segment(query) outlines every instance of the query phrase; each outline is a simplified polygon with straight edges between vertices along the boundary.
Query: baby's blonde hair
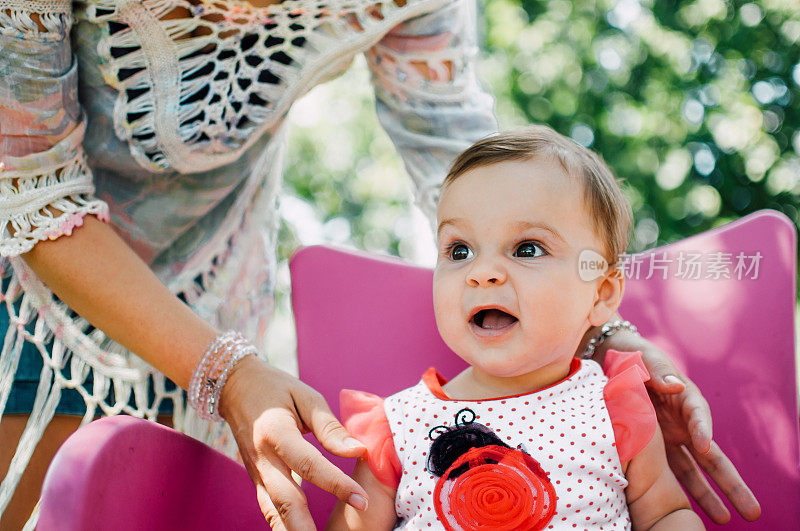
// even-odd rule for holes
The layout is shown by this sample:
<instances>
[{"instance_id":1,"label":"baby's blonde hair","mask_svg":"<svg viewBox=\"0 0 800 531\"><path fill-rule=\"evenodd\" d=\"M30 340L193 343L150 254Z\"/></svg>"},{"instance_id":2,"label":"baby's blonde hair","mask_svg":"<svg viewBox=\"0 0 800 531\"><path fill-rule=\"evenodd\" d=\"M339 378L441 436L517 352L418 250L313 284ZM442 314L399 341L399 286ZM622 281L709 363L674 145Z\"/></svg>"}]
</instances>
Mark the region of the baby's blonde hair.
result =
<instances>
[{"instance_id":1,"label":"baby's blonde hair","mask_svg":"<svg viewBox=\"0 0 800 531\"><path fill-rule=\"evenodd\" d=\"M554 156L568 175L579 178L583 184L584 196L597 235L605 244L606 258L611 266L616 265L619 257L627 248L632 220L631 206L621 191L618 181L599 155L548 127L540 125L532 125L527 127L498 134L479 141L458 156L442 185L442 190L465 173L473 169L502 162L528 160L540 156Z\"/></svg>"}]
</instances>

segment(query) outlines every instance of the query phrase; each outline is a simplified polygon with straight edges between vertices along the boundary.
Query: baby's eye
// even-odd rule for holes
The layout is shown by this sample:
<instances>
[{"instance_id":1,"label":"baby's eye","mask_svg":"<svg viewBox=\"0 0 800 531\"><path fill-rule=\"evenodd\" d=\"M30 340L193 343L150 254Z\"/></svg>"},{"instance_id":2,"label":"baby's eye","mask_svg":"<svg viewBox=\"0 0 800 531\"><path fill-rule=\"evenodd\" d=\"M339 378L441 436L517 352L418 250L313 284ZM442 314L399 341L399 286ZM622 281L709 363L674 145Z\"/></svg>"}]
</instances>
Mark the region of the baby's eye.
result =
<instances>
[{"instance_id":1,"label":"baby's eye","mask_svg":"<svg viewBox=\"0 0 800 531\"><path fill-rule=\"evenodd\" d=\"M451 246L449 254L450 258L455 261L465 260L473 257L473 251L465 244L458 243Z\"/></svg>"},{"instance_id":2,"label":"baby's eye","mask_svg":"<svg viewBox=\"0 0 800 531\"><path fill-rule=\"evenodd\" d=\"M535 242L522 242L517 248L514 254L515 256L525 258L533 258L541 256L547 254L543 247L539 244Z\"/></svg>"}]
</instances>

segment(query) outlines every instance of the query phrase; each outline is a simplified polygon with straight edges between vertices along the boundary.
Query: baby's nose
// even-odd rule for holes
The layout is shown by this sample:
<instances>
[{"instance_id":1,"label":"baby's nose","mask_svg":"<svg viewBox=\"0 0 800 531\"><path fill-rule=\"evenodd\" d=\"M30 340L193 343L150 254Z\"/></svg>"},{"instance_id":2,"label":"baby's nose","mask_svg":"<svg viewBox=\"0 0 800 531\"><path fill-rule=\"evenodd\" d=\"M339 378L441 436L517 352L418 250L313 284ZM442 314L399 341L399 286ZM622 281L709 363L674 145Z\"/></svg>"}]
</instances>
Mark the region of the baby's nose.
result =
<instances>
[{"instance_id":1,"label":"baby's nose","mask_svg":"<svg viewBox=\"0 0 800 531\"><path fill-rule=\"evenodd\" d=\"M499 285L505 282L506 278L506 272L499 264L491 262L487 260L485 264L476 262L473 267L469 272L467 282L470 286L477 287L484 285Z\"/></svg>"}]
</instances>

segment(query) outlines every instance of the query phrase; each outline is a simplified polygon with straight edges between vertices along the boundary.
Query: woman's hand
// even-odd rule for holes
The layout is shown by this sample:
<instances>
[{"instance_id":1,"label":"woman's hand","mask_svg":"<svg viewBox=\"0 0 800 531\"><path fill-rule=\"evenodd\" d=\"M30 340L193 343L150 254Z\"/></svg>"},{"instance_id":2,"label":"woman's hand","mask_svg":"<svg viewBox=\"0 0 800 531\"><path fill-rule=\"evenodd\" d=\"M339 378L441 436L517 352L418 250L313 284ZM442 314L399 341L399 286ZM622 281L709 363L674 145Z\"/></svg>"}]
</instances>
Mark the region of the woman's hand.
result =
<instances>
[{"instance_id":1,"label":"woman's hand","mask_svg":"<svg viewBox=\"0 0 800 531\"><path fill-rule=\"evenodd\" d=\"M601 359L609 348L622 351L641 351L643 360L651 376L647 386L652 401L663 433L669 465L678 479L703 510L715 523L724 524L730 520L730 513L700 471L699 465L717 485L745 520L754 521L761 515L760 505L731 462L712 438L712 420L709 406L696 385L678 370L668 356L654 345L637 334L622 329L605 340L598 349L598 355Z\"/></svg>"},{"instance_id":2,"label":"woman's hand","mask_svg":"<svg viewBox=\"0 0 800 531\"><path fill-rule=\"evenodd\" d=\"M291 470L332 494L360 511L367 507L367 494L360 485L323 457L324 456L300 435L311 431L328 451L341 457L360 457L367 448L350 436L332 413L321 394L292 376L269 365L255 356L248 356L236 365L224 388L220 403L220 413L230 425L240 451L243 462L256 487L257 498L263 514L273 530L316 529L309 512L304 494L292 477Z\"/></svg>"}]
</instances>

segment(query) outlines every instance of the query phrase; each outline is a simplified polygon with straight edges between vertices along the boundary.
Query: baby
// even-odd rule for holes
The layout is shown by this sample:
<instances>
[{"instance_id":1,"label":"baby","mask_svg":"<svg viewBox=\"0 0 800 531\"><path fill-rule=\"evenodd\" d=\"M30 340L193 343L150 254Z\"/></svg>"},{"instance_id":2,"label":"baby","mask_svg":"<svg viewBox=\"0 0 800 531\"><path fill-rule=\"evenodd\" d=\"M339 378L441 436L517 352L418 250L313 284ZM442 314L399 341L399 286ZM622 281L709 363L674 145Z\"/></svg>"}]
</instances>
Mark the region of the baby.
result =
<instances>
[{"instance_id":1,"label":"baby","mask_svg":"<svg viewBox=\"0 0 800 531\"><path fill-rule=\"evenodd\" d=\"M369 507L362 513L340 502L331 517L328 529L398 529L499 530L578 529L704 529L667 464L661 433L643 382L649 378L638 352L625 353L608 350L603 369L594 361L573 358L587 329L610 320L621 302L625 283L616 259L626 248L631 216L629 206L610 171L597 155L546 127L534 126L480 141L460 155L443 184L438 205L438 258L432 283L436 324L445 343L470 366L448 382L431 367L417 385L384 399L367 393L344 390L341 397L342 417L348 430L368 447L367 457L358 461L353 476L369 494Z\"/></svg>"}]
</instances>

